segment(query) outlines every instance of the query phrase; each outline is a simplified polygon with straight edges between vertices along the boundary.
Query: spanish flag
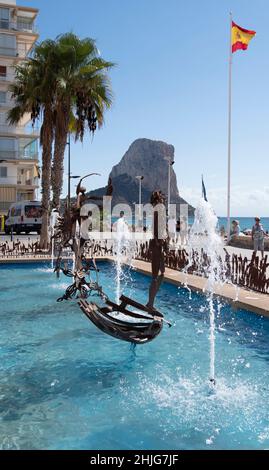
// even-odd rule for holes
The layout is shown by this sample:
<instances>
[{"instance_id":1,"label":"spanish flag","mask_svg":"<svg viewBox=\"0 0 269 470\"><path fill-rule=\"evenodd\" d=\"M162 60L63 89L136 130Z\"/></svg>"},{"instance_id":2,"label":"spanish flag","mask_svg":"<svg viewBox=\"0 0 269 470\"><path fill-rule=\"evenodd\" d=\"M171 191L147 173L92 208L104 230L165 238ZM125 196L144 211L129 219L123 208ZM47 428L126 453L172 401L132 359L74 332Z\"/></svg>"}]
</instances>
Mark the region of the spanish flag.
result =
<instances>
[{"instance_id":1,"label":"spanish flag","mask_svg":"<svg viewBox=\"0 0 269 470\"><path fill-rule=\"evenodd\" d=\"M251 39L256 35L255 31L248 30L243 28L232 22L231 35L232 53L236 52L238 50L246 50Z\"/></svg>"}]
</instances>

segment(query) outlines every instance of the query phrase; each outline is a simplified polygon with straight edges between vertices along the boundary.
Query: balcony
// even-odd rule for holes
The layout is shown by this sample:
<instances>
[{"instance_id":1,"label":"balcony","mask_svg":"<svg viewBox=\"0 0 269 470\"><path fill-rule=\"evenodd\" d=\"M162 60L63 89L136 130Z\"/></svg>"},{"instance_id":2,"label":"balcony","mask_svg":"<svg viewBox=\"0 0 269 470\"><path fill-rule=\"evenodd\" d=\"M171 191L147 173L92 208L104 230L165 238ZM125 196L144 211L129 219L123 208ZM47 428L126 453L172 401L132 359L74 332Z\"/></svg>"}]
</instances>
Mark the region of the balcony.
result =
<instances>
[{"instance_id":1,"label":"balcony","mask_svg":"<svg viewBox=\"0 0 269 470\"><path fill-rule=\"evenodd\" d=\"M33 23L25 22L21 20L19 20L15 22L11 22L7 20L0 20L0 29L2 29L12 31L24 32L32 34L37 34L38 32L35 24Z\"/></svg>"},{"instance_id":2,"label":"balcony","mask_svg":"<svg viewBox=\"0 0 269 470\"><path fill-rule=\"evenodd\" d=\"M32 47L33 43L25 44L27 43L18 43L17 47L9 47L1 45L0 46L0 56L8 57L12 57L20 59L25 59L27 56Z\"/></svg>"},{"instance_id":3,"label":"balcony","mask_svg":"<svg viewBox=\"0 0 269 470\"><path fill-rule=\"evenodd\" d=\"M15 151L0 150L0 160L38 160L38 152L33 152L25 150L23 151Z\"/></svg>"},{"instance_id":4,"label":"balcony","mask_svg":"<svg viewBox=\"0 0 269 470\"><path fill-rule=\"evenodd\" d=\"M13 126L5 125L0 124L0 136L12 135L21 136L29 136L37 138L39 137L39 128L36 126Z\"/></svg>"},{"instance_id":5,"label":"balcony","mask_svg":"<svg viewBox=\"0 0 269 470\"><path fill-rule=\"evenodd\" d=\"M21 178L17 180L17 185L19 186L34 187L38 187L39 185L38 178L34 178L34 177L29 179L23 178L25 177L19 177Z\"/></svg>"}]
</instances>

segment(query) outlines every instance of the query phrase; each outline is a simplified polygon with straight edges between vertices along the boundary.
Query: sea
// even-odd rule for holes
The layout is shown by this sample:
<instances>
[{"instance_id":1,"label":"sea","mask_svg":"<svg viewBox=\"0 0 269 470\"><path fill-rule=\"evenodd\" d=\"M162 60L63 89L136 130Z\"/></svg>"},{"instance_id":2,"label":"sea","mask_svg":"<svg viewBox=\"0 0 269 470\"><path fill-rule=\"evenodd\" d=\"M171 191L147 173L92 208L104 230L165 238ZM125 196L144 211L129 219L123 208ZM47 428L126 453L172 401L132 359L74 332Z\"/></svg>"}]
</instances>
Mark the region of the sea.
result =
<instances>
[{"instance_id":1,"label":"sea","mask_svg":"<svg viewBox=\"0 0 269 470\"><path fill-rule=\"evenodd\" d=\"M231 221L235 220L239 221L239 223L241 231L243 231L247 229L251 229L255 222L254 218L255 216L253 217L231 217ZM261 223L263 226L264 230L269 232L269 217L266 217L262 218L261 216ZM219 221L219 228L223 227L226 228L227 226L227 217L218 217ZM193 218L189 218L189 224L192 225L194 218L192 217Z\"/></svg>"},{"instance_id":2,"label":"sea","mask_svg":"<svg viewBox=\"0 0 269 470\"><path fill-rule=\"evenodd\" d=\"M234 217L235 216L231 217L231 223L233 219L239 221L240 229L242 231L244 231L248 229L251 229L255 222L254 217L256 216L250 217L238 217L240 216ZM261 223L263 226L264 230L269 232L269 217L266 217L262 218L261 216ZM227 217L218 217L219 223L219 228L224 227L226 230L227 226ZM193 223L194 219L194 217L189 217L189 223L190 227ZM126 220L129 225L132 225L132 221L127 219ZM114 223L117 219L118 218L114 217L112 219L112 223ZM150 226L150 221L149 224Z\"/></svg>"}]
</instances>

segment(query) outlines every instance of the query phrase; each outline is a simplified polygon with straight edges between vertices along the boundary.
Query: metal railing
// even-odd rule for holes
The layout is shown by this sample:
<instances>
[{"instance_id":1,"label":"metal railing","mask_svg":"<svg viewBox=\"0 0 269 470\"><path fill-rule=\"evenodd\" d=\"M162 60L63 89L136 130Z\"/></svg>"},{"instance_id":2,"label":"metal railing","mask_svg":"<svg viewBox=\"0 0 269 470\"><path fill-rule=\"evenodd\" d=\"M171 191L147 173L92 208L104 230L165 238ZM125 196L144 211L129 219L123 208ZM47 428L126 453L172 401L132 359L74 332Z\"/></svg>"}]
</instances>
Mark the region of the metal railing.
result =
<instances>
[{"instance_id":1,"label":"metal railing","mask_svg":"<svg viewBox=\"0 0 269 470\"><path fill-rule=\"evenodd\" d=\"M38 182L34 180L36 179L34 178L29 179L23 178L19 179L21 180L17 180L17 185L26 186L38 186Z\"/></svg>"},{"instance_id":2,"label":"metal railing","mask_svg":"<svg viewBox=\"0 0 269 470\"><path fill-rule=\"evenodd\" d=\"M251 259L235 254L229 254L225 249L225 258L219 258L219 261L222 273L223 280L227 280L231 283L247 289L254 290L258 292L269 294L269 279L267 270L269 265L267 255L261 260L253 253ZM164 262L165 266L171 269L199 276L208 277L208 270L211 262L210 258L206 253L193 250L190 254L184 249L174 249L164 253ZM136 259L151 262L152 258L152 254L149 247L149 243L145 242L137 246Z\"/></svg>"},{"instance_id":3,"label":"metal railing","mask_svg":"<svg viewBox=\"0 0 269 470\"><path fill-rule=\"evenodd\" d=\"M0 150L0 159L7 160L21 160L25 159L30 160L38 160L38 151L34 152L26 151L15 151Z\"/></svg>"},{"instance_id":4,"label":"metal railing","mask_svg":"<svg viewBox=\"0 0 269 470\"><path fill-rule=\"evenodd\" d=\"M2 134L23 135L29 135L38 137L39 135L39 128L36 126L11 126L4 124L0 124L0 135Z\"/></svg>"}]
</instances>

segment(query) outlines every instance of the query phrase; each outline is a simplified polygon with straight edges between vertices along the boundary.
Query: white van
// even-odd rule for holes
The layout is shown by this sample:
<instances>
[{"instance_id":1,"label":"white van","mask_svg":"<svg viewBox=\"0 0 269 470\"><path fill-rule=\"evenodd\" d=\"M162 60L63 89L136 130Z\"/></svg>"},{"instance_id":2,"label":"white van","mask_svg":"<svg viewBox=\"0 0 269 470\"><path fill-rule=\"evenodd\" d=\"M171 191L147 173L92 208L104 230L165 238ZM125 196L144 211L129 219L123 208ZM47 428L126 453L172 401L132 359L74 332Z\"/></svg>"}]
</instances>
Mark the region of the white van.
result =
<instances>
[{"instance_id":1,"label":"white van","mask_svg":"<svg viewBox=\"0 0 269 470\"><path fill-rule=\"evenodd\" d=\"M42 220L42 212L41 203L37 201L22 201L15 203L10 206L5 224L5 233L8 234L13 230L14 233L19 234L23 232L27 234L31 232L36 232L40 235Z\"/></svg>"}]
</instances>

